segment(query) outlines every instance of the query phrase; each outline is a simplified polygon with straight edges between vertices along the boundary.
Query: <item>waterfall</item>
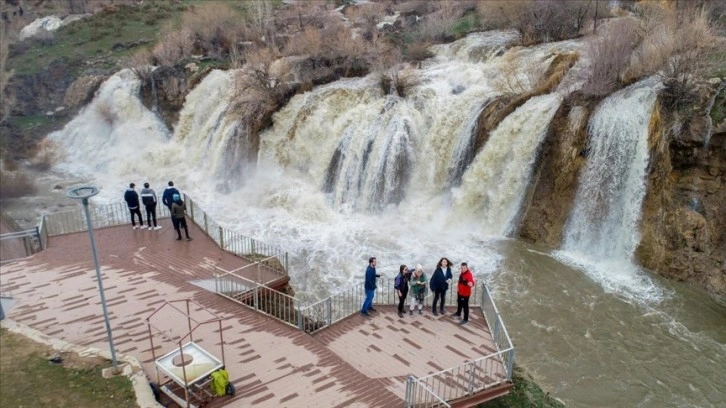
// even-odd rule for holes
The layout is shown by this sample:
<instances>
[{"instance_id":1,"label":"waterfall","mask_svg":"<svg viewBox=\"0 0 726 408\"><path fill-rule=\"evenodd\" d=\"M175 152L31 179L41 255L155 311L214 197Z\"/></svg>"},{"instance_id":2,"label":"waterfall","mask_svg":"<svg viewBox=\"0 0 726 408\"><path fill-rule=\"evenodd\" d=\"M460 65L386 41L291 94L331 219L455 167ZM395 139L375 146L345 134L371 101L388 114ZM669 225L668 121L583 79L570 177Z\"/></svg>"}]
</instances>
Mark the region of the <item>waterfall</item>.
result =
<instances>
[{"instance_id":1,"label":"waterfall","mask_svg":"<svg viewBox=\"0 0 726 408\"><path fill-rule=\"evenodd\" d=\"M573 209L566 224L563 248L566 256L576 262L589 265L588 271L599 275L606 287L613 286L639 291L645 296L652 287L652 283L638 273L632 263L634 252L639 242L639 226L643 201L646 191L646 170L649 158L648 144L649 126L657 95L657 85L651 78L617 92L603 100L593 113L588 125L589 151L587 163L581 174Z\"/></svg>"},{"instance_id":2,"label":"waterfall","mask_svg":"<svg viewBox=\"0 0 726 408\"><path fill-rule=\"evenodd\" d=\"M502 235L509 231L531 177L532 165L549 123L562 100L557 94L533 98L505 119L478 153L475 149L477 120L485 106L513 89L502 87L501 76L516 74L518 90L529 92L559 52L571 52L579 46L576 42L549 43L531 47L511 47L517 36L492 32L436 47L438 56L404 73L416 79L402 97L382 91L376 73L364 78L343 79L297 95L272 117L272 126L255 138L233 101L236 71L213 70L187 95L172 137L153 112L140 104L137 79L121 73L105 82L88 109L55 137L68 152L76 152L88 168L102 190L96 201L118 202L127 183L148 181L157 188L170 180L192 196L220 224L290 250L291 274L300 293L308 291L324 294L334 287L351 284L359 271L349 260L377 254L391 262L424 262L433 253L466 259L482 273L495 269L498 255L487 249L491 235ZM480 191L491 191L501 190L504 196L497 202L470 201ZM98 118L97 104L110 104L114 115L112 127ZM467 214L488 220L484 228L471 228ZM505 170L496 178L488 160L498 161ZM108 89L123 87L123 97L110 97ZM145 125L150 131L117 132L110 129L137 129ZM109 129L76 130L96 123ZM134 112L120 108L125 105L138 107ZM470 57L479 50L487 57ZM113 143L107 149L108 135L112 135ZM503 178L512 189L503 188Z\"/></svg>"},{"instance_id":3,"label":"waterfall","mask_svg":"<svg viewBox=\"0 0 726 408\"><path fill-rule=\"evenodd\" d=\"M155 161L154 154L160 145L166 143L170 136L169 132L163 122L154 114L144 107L138 96L141 83L130 70L125 69L112 76L101 85L94 99L79 114L61 130L50 134L48 138L61 147L63 158L60 168L65 171L93 176L112 174L121 175L139 174L145 166L145 162Z\"/></svg>"},{"instance_id":4,"label":"waterfall","mask_svg":"<svg viewBox=\"0 0 726 408\"><path fill-rule=\"evenodd\" d=\"M158 113L158 101L157 88L153 72L153 69L150 74L151 81L152 97L152 112L157 113Z\"/></svg>"},{"instance_id":5,"label":"waterfall","mask_svg":"<svg viewBox=\"0 0 726 408\"><path fill-rule=\"evenodd\" d=\"M538 149L547 132L550 123L562 101L562 97L557 94L550 94L532 98L504 119L492 133L487 143L464 175L461 186L455 194L455 208L458 214L468 214L475 217L477 225L481 225L487 233L495 235L508 235L513 227L512 223L518 212L531 178Z\"/></svg>"}]
</instances>

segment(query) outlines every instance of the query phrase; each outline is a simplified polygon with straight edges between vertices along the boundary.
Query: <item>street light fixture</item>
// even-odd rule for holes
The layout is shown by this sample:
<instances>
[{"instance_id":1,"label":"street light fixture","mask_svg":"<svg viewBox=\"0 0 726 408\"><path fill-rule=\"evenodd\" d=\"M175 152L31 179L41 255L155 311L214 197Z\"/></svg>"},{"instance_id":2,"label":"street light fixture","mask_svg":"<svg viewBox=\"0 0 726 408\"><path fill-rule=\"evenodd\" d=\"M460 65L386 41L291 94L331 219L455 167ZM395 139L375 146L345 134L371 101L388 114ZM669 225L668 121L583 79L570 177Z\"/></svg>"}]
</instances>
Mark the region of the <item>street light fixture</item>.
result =
<instances>
[{"instance_id":1,"label":"street light fixture","mask_svg":"<svg viewBox=\"0 0 726 408\"><path fill-rule=\"evenodd\" d=\"M114 370L118 371L118 367L108 314L99 263L96 248L91 219L88 207L88 199L93 196L97 195L99 191L96 187L90 186L83 186L71 189L67 193L67 197L74 199L81 200L83 205L88 229L98 285L105 322L107 334L109 341Z\"/></svg>"}]
</instances>

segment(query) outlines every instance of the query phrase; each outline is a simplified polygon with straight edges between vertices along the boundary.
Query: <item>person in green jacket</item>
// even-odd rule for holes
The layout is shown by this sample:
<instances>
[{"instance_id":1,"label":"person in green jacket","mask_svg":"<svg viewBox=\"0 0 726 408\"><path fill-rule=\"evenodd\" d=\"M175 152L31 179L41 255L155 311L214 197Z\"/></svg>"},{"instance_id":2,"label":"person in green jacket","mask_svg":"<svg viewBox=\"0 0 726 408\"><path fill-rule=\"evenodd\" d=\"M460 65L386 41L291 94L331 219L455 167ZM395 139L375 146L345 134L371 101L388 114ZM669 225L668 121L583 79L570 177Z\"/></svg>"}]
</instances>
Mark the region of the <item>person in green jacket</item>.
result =
<instances>
[{"instance_id":1,"label":"person in green jacket","mask_svg":"<svg viewBox=\"0 0 726 408\"><path fill-rule=\"evenodd\" d=\"M181 240L181 228L184 228L185 233L187 242L193 240L190 238L186 221L185 216L186 205L181 199L180 195L174 193L173 197L173 201L171 209L171 213L173 225L177 233L177 240Z\"/></svg>"},{"instance_id":2,"label":"person in green jacket","mask_svg":"<svg viewBox=\"0 0 726 408\"><path fill-rule=\"evenodd\" d=\"M419 315L424 313L422 312L424 299L426 293L427 279L421 265L417 263L415 270L410 279L410 292L413 299L410 305L409 315L412 315L417 304L418 306Z\"/></svg>"}]
</instances>

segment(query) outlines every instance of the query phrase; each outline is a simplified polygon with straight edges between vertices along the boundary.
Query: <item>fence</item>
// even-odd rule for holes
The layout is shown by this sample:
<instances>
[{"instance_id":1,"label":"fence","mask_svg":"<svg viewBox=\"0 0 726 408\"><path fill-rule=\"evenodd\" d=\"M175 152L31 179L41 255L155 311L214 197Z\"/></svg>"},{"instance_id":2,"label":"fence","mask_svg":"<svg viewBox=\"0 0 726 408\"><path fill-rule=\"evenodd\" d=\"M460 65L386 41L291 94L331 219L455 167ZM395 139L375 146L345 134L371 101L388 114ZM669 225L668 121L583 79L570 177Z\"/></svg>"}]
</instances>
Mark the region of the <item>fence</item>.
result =
<instances>
[{"instance_id":1,"label":"fence","mask_svg":"<svg viewBox=\"0 0 726 408\"><path fill-rule=\"evenodd\" d=\"M514 358L514 348L499 313L487 287L483 285L481 292L481 300L480 304L496 347L496 352L420 378L409 375L406 386L406 407L451 407L446 401L450 401L465 397L507 382L511 381Z\"/></svg>"},{"instance_id":2,"label":"fence","mask_svg":"<svg viewBox=\"0 0 726 408\"><path fill-rule=\"evenodd\" d=\"M31 255L43 249L44 247L44 242L41 238L40 228L35 228L37 229L0 234L0 264Z\"/></svg>"},{"instance_id":3,"label":"fence","mask_svg":"<svg viewBox=\"0 0 726 408\"><path fill-rule=\"evenodd\" d=\"M218 224L200 207L190 198L185 195L188 217L198 226L222 249L254 262L263 261L265 265L281 277L286 275L288 266L288 257L286 252L276 247L226 229ZM87 231L83 209L79 207L75 209L44 215L41 219L39 234L41 242L47 242L47 237ZM101 228L127 224L129 220L129 212L125 203L89 206L89 211L94 228ZM169 209L164 205L157 205L157 219L170 218Z\"/></svg>"},{"instance_id":4,"label":"fence","mask_svg":"<svg viewBox=\"0 0 726 408\"><path fill-rule=\"evenodd\" d=\"M268 287L261 282L257 282L239 275L238 273L247 268L254 268L267 267L256 262L234 271L226 271L217 267L214 275L215 279L215 291L219 294L258 312L266 314L279 320L286 324L300 329L303 325L301 320L302 316L299 312L300 308L300 301L294 297Z\"/></svg>"}]
</instances>

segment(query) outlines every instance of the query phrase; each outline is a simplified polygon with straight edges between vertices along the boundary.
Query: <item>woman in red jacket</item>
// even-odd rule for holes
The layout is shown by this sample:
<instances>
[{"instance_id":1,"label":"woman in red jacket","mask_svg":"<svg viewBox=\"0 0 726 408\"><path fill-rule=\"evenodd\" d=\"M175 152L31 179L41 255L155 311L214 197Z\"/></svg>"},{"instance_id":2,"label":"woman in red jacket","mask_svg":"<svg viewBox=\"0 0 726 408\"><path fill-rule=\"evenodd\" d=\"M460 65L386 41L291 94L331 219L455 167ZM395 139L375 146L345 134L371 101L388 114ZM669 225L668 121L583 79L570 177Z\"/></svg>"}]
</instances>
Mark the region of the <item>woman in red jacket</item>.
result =
<instances>
[{"instance_id":1,"label":"woman in red jacket","mask_svg":"<svg viewBox=\"0 0 726 408\"><path fill-rule=\"evenodd\" d=\"M473 275L469 269L467 262L461 262L460 273L457 288L458 286L457 297L457 311L451 316L461 318L461 313L463 309L464 314L459 324L464 325L468 323L469 313L469 298L471 295L472 288L476 284Z\"/></svg>"}]
</instances>

